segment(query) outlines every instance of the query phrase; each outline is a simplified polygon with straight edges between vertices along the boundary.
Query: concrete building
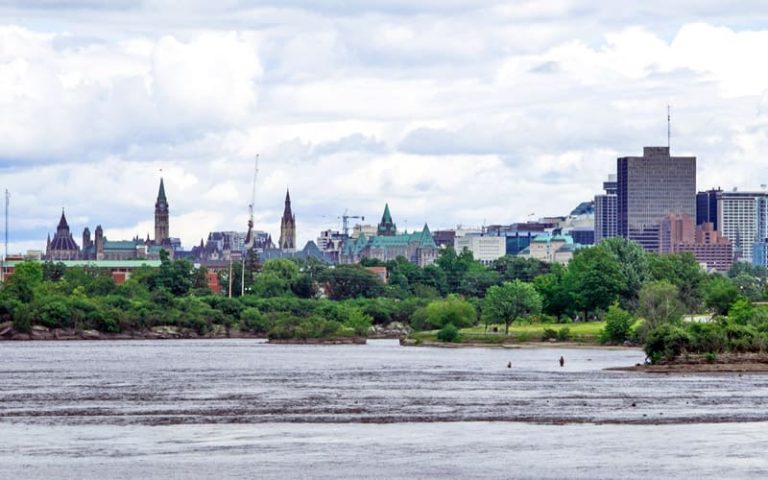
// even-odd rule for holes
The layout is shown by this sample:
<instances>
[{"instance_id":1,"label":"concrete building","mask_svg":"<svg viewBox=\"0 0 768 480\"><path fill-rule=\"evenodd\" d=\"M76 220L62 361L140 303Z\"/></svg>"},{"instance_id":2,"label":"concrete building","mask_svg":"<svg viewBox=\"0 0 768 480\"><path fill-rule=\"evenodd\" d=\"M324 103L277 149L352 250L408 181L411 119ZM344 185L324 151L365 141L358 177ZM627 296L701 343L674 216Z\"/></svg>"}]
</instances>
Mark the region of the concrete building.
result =
<instances>
[{"instance_id":1,"label":"concrete building","mask_svg":"<svg viewBox=\"0 0 768 480\"><path fill-rule=\"evenodd\" d=\"M688 216L668 215L660 224L660 253L676 253L689 252L693 254L697 261L709 271L727 272L733 264L733 251L731 242L716 231L713 224L708 221L701 225L696 225L693 217Z\"/></svg>"},{"instance_id":2,"label":"concrete building","mask_svg":"<svg viewBox=\"0 0 768 480\"><path fill-rule=\"evenodd\" d=\"M527 248L521 251L518 256L524 258L532 258L549 263L558 263L564 265L570 262L575 252L580 246L574 243L572 237L565 235L553 235L543 234L535 237Z\"/></svg>"},{"instance_id":3,"label":"concrete building","mask_svg":"<svg viewBox=\"0 0 768 480\"><path fill-rule=\"evenodd\" d=\"M454 247L457 253L463 251L465 248L473 254L474 259L486 265L490 265L493 261L506 255L506 238L499 236L471 235L464 235L466 236L456 237Z\"/></svg>"},{"instance_id":4,"label":"concrete building","mask_svg":"<svg viewBox=\"0 0 768 480\"><path fill-rule=\"evenodd\" d=\"M687 215L696 218L696 157L674 157L670 155L669 147L644 147L643 157L621 157L617 159L617 227L619 235L637 242L647 250L655 252L659 250L659 229L661 220L668 214Z\"/></svg>"},{"instance_id":5,"label":"concrete building","mask_svg":"<svg viewBox=\"0 0 768 480\"><path fill-rule=\"evenodd\" d=\"M750 262L753 258L753 243L768 238L768 192L742 192L734 190L730 192L718 192L717 197L717 223L720 234L729 239L733 245L734 260Z\"/></svg>"},{"instance_id":6,"label":"concrete building","mask_svg":"<svg viewBox=\"0 0 768 480\"><path fill-rule=\"evenodd\" d=\"M321 232L320 235L317 239L317 245L320 251L329 257L333 259L333 263L338 263L342 247L344 243L349 237L342 232L329 229Z\"/></svg>"},{"instance_id":7,"label":"concrete building","mask_svg":"<svg viewBox=\"0 0 768 480\"><path fill-rule=\"evenodd\" d=\"M596 195L594 200L595 208L594 241L596 245L604 239L618 236L617 215L617 182L616 175L612 174L603 184L604 194Z\"/></svg>"}]
</instances>

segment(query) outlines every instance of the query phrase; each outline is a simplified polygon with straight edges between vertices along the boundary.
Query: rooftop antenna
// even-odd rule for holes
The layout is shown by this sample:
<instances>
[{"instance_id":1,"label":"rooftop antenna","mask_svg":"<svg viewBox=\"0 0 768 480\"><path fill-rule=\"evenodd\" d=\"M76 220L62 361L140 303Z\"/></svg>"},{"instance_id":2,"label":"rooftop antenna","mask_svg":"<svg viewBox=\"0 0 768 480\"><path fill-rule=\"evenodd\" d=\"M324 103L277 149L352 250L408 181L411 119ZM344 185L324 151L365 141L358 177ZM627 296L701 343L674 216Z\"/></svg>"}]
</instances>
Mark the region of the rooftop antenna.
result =
<instances>
[{"instance_id":1,"label":"rooftop antenna","mask_svg":"<svg viewBox=\"0 0 768 480\"><path fill-rule=\"evenodd\" d=\"M667 129L668 151L671 147L671 115L670 106L668 103L667 108L667 120L668 126L667 124Z\"/></svg>"}]
</instances>

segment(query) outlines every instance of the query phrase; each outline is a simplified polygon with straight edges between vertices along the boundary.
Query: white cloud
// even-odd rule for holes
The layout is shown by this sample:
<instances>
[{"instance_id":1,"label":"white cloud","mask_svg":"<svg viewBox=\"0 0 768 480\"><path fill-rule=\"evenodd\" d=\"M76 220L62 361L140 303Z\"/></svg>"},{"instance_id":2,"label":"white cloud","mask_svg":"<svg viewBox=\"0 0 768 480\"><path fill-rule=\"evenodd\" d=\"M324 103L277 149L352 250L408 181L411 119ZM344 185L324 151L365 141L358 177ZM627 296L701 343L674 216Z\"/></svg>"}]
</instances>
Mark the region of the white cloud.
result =
<instances>
[{"instance_id":1,"label":"white cloud","mask_svg":"<svg viewBox=\"0 0 768 480\"><path fill-rule=\"evenodd\" d=\"M245 229L254 154L262 154L256 206L256 225L277 235L286 186L291 189L301 242L314 238L321 229L340 226L337 217L346 209L376 222L387 201L400 227L475 225L523 220L531 211L541 215L563 214L599 191L603 178L614 169L616 155L640 153L643 145L666 142L666 104L673 106L673 151L699 155L699 186L754 186L768 180L763 154L768 146L768 69L761 60L768 46L768 29L757 29L762 18L754 7L722 8L710 1L644 2L642 7L594 2L403 1L393 0L362 2L250 1L202 2L199 9L182 9L167 1L113 3L88 0L72 7L0 1L0 15L16 23L0 27L0 177L12 193L12 247L42 246L64 206L77 237L85 226L103 225L110 239L152 233L152 210L162 167L171 206L171 233L190 247L212 229Z\"/></svg>"}]
</instances>

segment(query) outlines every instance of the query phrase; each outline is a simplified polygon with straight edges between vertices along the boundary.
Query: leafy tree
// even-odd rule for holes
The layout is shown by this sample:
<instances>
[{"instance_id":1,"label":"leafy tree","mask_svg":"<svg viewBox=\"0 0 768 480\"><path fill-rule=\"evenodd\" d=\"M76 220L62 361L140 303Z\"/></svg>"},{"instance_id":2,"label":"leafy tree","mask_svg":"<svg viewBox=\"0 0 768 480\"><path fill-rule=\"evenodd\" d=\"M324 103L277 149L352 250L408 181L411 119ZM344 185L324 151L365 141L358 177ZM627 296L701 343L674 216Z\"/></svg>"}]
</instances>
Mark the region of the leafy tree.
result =
<instances>
[{"instance_id":1,"label":"leafy tree","mask_svg":"<svg viewBox=\"0 0 768 480\"><path fill-rule=\"evenodd\" d=\"M344 324L347 327L352 329L357 336L367 336L372 326L372 318L356 308L350 310L350 312Z\"/></svg>"},{"instance_id":2,"label":"leafy tree","mask_svg":"<svg viewBox=\"0 0 768 480\"><path fill-rule=\"evenodd\" d=\"M475 262L473 255L467 248L458 254L451 246L441 251L436 261L437 266L445 273L447 291L455 293L457 292L466 274L470 269L479 270L484 268L479 262Z\"/></svg>"},{"instance_id":3,"label":"leafy tree","mask_svg":"<svg viewBox=\"0 0 768 480\"><path fill-rule=\"evenodd\" d=\"M636 242L620 237L614 237L603 240L597 248L603 249L609 252L618 263L624 282L623 288L619 294L622 305L626 308L632 307L636 302L642 285L647 282L650 276L650 270L647 255L644 249Z\"/></svg>"},{"instance_id":4,"label":"leafy tree","mask_svg":"<svg viewBox=\"0 0 768 480\"><path fill-rule=\"evenodd\" d=\"M263 271L256 275L252 287L252 293L260 297L276 297L283 296L292 292L288 281L278 273L267 271Z\"/></svg>"},{"instance_id":5,"label":"leafy tree","mask_svg":"<svg viewBox=\"0 0 768 480\"><path fill-rule=\"evenodd\" d=\"M534 281L534 286L542 298L542 311L557 318L571 311L573 307L571 291L571 286L566 283L565 270L560 265L553 265L553 269L550 273L538 276Z\"/></svg>"},{"instance_id":6,"label":"leafy tree","mask_svg":"<svg viewBox=\"0 0 768 480\"><path fill-rule=\"evenodd\" d=\"M475 322L477 318L477 313L475 309L471 304L455 295L451 294L446 299L433 301L428 304L426 308L427 321L432 328L441 328L450 323L459 328L471 327Z\"/></svg>"},{"instance_id":7,"label":"leafy tree","mask_svg":"<svg viewBox=\"0 0 768 480\"><path fill-rule=\"evenodd\" d=\"M540 276L549 273L552 265L534 258L526 258L510 255L506 255L494 261L490 268L499 273L501 281L508 281L519 280L530 283Z\"/></svg>"},{"instance_id":8,"label":"leafy tree","mask_svg":"<svg viewBox=\"0 0 768 480\"><path fill-rule=\"evenodd\" d=\"M35 292L41 285L43 281L43 271L41 265L36 262L25 261L21 263L17 264L13 274L8 280L5 287L7 293L18 300L23 303L31 303L35 296Z\"/></svg>"},{"instance_id":9,"label":"leafy tree","mask_svg":"<svg viewBox=\"0 0 768 480\"><path fill-rule=\"evenodd\" d=\"M645 334L662 324L667 324L679 322L684 311L684 307L679 299L679 293L677 287L670 282L662 280L647 283L640 291L639 299L638 312L644 317L643 331Z\"/></svg>"},{"instance_id":10,"label":"leafy tree","mask_svg":"<svg viewBox=\"0 0 768 480\"><path fill-rule=\"evenodd\" d=\"M42 264L43 278L44 281L58 281L65 275L66 267L63 262L57 262L47 261Z\"/></svg>"},{"instance_id":11,"label":"leafy tree","mask_svg":"<svg viewBox=\"0 0 768 480\"><path fill-rule=\"evenodd\" d=\"M500 321L505 323L505 335L508 335L509 325L523 316L536 314L541 311L542 303L540 295L532 285L521 281L517 280L511 282L506 282L501 285L491 287L487 293L483 305L483 316L488 319L487 323Z\"/></svg>"},{"instance_id":12,"label":"leafy tree","mask_svg":"<svg viewBox=\"0 0 768 480\"><path fill-rule=\"evenodd\" d=\"M728 319L739 325L746 325L751 322L755 315L754 307L748 299L744 298L740 298L735 301L728 311Z\"/></svg>"},{"instance_id":13,"label":"leafy tree","mask_svg":"<svg viewBox=\"0 0 768 480\"><path fill-rule=\"evenodd\" d=\"M720 275L714 275L706 286L705 303L707 307L712 309L717 315L726 315L731 307L736 301L740 295L739 289L727 278Z\"/></svg>"},{"instance_id":14,"label":"leafy tree","mask_svg":"<svg viewBox=\"0 0 768 480\"><path fill-rule=\"evenodd\" d=\"M500 283L500 276L496 271L490 270L469 270L464 276L457 292L467 297L472 297L483 298L487 290L491 287Z\"/></svg>"},{"instance_id":15,"label":"leafy tree","mask_svg":"<svg viewBox=\"0 0 768 480\"><path fill-rule=\"evenodd\" d=\"M738 289L740 294L752 301L761 301L765 297L764 282L761 278L745 273L741 273L733 277L730 277L732 282ZM736 262L740 264L745 262Z\"/></svg>"},{"instance_id":16,"label":"leafy tree","mask_svg":"<svg viewBox=\"0 0 768 480\"><path fill-rule=\"evenodd\" d=\"M379 277L360 266L354 265L339 265L334 268L327 270L322 277L326 284L329 297L336 300L341 300L359 297L375 297L382 291L383 285Z\"/></svg>"},{"instance_id":17,"label":"leafy tree","mask_svg":"<svg viewBox=\"0 0 768 480\"><path fill-rule=\"evenodd\" d=\"M620 294L626 290L626 285L622 274L621 267L616 259L607 249L597 248L587 248L577 252L569 264L564 280L566 286L570 291L571 297L576 308L584 313L585 319L592 313L601 310L605 310L618 299Z\"/></svg>"},{"instance_id":18,"label":"leafy tree","mask_svg":"<svg viewBox=\"0 0 768 480\"><path fill-rule=\"evenodd\" d=\"M628 339L633 321L632 315L617 304L614 304L609 307L605 317L606 324L601 334L601 341L604 343L622 343Z\"/></svg>"},{"instance_id":19,"label":"leafy tree","mask_svg":"<svg viewBox=\"0 0 768 480\"><path fill-rule=\"evenodd\" d=\"M698 311L702 301L703 289L707 276L691 252L662 255L649 254L648 258L652 280L665 280L675 285L678 289L680 300L690 312Z\"/></svg>"}]
</instances>

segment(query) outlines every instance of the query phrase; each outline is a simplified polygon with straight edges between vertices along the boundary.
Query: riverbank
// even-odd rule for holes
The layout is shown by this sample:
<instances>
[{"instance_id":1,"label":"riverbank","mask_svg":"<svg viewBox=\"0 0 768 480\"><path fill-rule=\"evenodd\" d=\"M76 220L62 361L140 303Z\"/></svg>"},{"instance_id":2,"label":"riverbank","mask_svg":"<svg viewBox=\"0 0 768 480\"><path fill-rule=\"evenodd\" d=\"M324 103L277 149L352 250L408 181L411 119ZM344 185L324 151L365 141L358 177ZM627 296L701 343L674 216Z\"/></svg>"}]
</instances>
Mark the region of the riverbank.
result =
<instances>
[{"instance_id":1,"label":"riverbank","mask_svg":"<svg viewBox=\"0 0 768 480\"><path fill-rule=\"evenodd\" d=\"M157 340L180 339L216 339L239 338L265 339L265 335L237 329L214 328L204 335L200 335L196 330L167 326L155 327L146 330L115 333L109 332L100 332L95 330L61 329L50 329L44 326L34 325L28 333L19 332L8 326L0 326L0 341L55 341L78 340Z\"/></svg>"},{"instance_id":2,"label":"riverbank","mask_svg":"<svg viewBox=\"0 0 768 480\"><path fill-rule=\"evenodd\" d=\"M724 353L716 356L700 355L692 355L682 356L674 360L651 365L638 364L630 367L613 367L606 369L613 371L626 371L665 374L678 373L682 374L687 373L768 373L768 353Z\"/></svg>"}]
</instances>

